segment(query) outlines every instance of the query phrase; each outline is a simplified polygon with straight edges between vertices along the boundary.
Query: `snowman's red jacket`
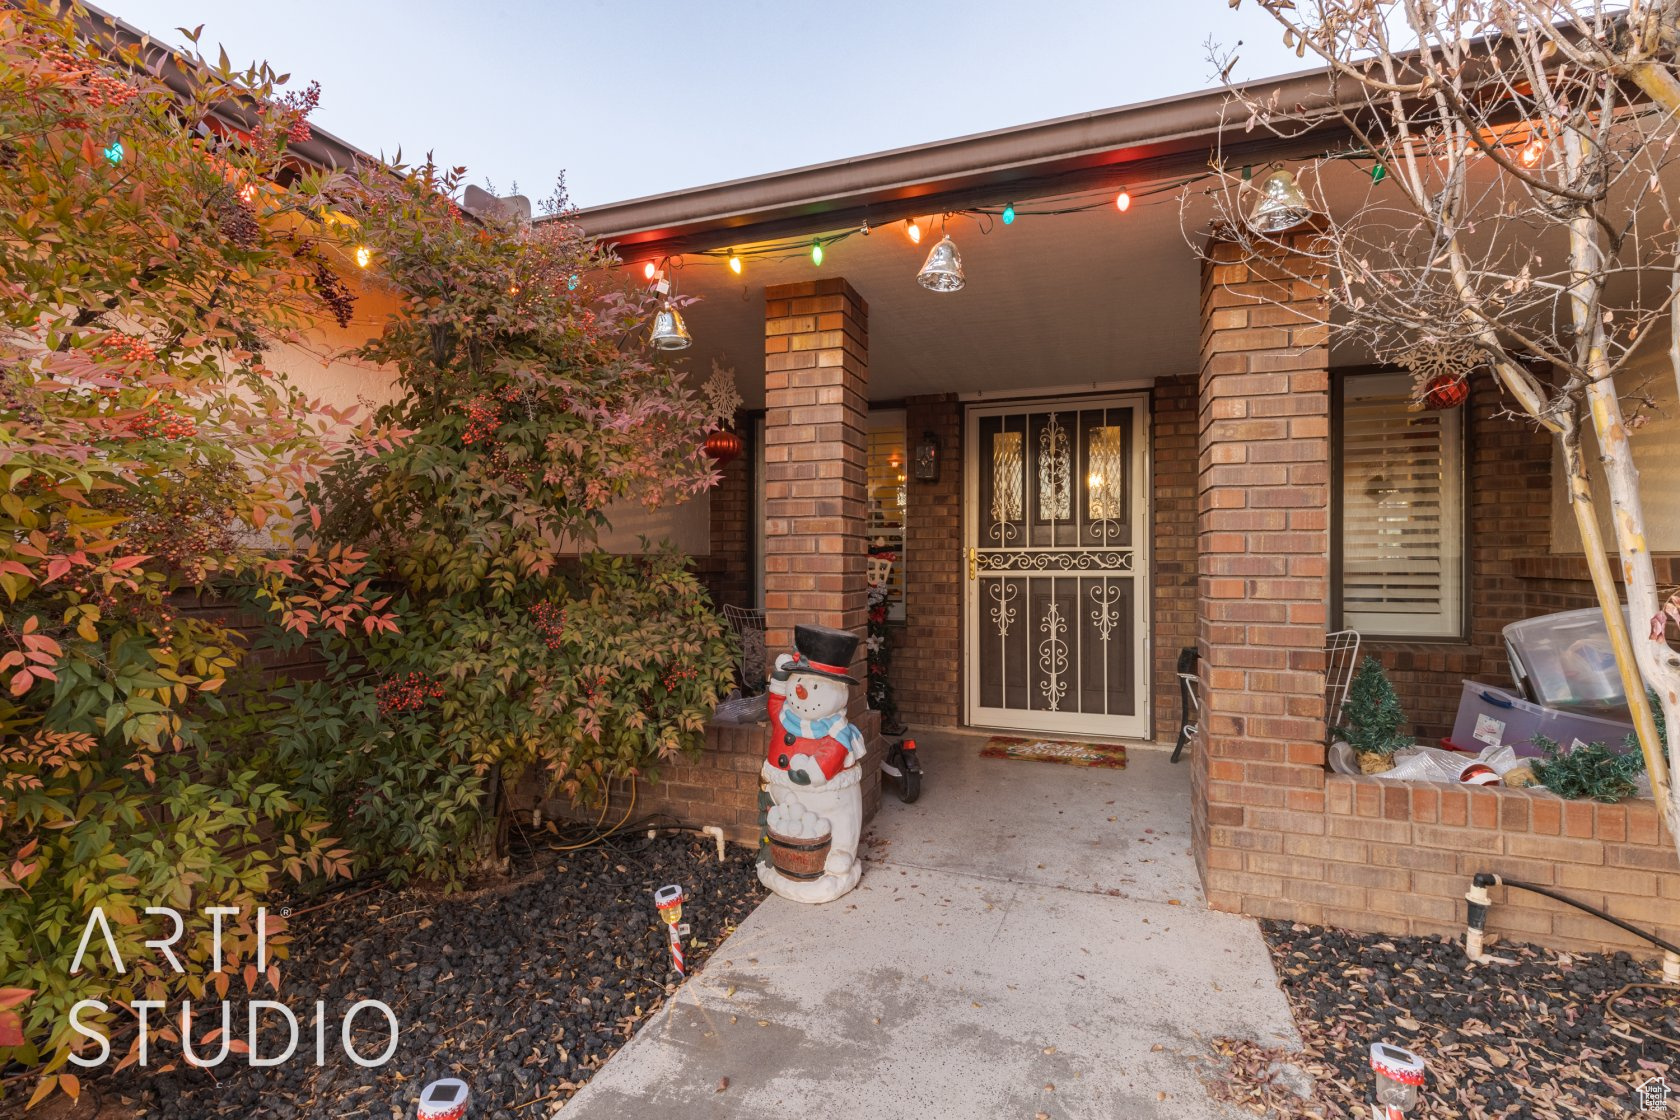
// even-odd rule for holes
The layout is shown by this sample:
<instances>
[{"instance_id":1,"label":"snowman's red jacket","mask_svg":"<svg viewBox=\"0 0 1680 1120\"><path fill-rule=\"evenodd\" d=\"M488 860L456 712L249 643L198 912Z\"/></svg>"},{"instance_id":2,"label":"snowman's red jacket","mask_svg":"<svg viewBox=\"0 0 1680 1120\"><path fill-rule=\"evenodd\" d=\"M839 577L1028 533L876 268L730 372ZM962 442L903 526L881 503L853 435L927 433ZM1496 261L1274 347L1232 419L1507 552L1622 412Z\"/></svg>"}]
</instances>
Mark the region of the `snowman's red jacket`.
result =
<instances>
[{"instance_id":1,"label":"snowman's red jacket","mask_svg":"<svg viewBox=\"0 0 1680 1120\"><path fill-rule=\"evenodd\" d=\"M780 719L786 697L772 690L768 696L768 709L770 733L767 761L772 767L786 771L793 758L802 754L811 756L821 769L826 780L831 780L847 765L848 753L844 745L834 737L806 738L787 730Z\"/></svg>"}]
</instances>

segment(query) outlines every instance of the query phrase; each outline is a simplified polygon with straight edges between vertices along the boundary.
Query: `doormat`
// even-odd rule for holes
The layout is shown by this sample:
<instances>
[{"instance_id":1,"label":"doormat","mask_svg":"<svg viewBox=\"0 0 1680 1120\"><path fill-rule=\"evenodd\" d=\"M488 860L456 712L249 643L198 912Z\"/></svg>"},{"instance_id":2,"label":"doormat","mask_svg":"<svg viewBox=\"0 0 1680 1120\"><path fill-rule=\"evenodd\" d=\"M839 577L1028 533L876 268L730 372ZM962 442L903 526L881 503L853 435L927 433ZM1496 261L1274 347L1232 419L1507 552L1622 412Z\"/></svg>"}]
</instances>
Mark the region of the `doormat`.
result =
<instances>
[{"instance_id":1,"label":"doormat","mask_svg":"<svg viewBox=\"0 0 1680 1120\"><path fill-rule=\"evenodd\" d=\"M992 736L980 752L982 757L1044 761L1076 766L1115 769L1125 769L1127 759L1124 746L1061 740Z\"/></svg>"}]
</instances>

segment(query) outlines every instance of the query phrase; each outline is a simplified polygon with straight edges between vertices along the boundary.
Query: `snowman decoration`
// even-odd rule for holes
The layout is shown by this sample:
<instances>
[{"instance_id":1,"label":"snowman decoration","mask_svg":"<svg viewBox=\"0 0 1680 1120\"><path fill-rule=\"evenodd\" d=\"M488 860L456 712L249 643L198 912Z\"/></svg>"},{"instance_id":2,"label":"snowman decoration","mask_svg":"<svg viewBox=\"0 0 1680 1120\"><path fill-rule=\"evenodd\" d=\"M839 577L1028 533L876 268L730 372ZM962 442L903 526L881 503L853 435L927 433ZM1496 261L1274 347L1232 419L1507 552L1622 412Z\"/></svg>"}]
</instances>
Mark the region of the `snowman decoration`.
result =
<instances>
[{"instance_id":1,"label":"snowman decoration","mask_svg":"<svg viewBox=\"0 0 1680 1120\"><path fill-rule=\"evenodd\" d=\"M796 626L795 653L778 656L768 689L770 741L761 776L771 801L765 817L773 845L781 838L802 849L818 851L826 838L826 854L819 865L802 872L778 868L775 859L759 865L759 877L768 889L791 900L812 903L832 901L855 887L862 875L857 851L863 820L860 761L866 750L863 734L846 719L852 681L848 670L860 639L852 633L821 626Z\"/></svg>"}]
</instances>

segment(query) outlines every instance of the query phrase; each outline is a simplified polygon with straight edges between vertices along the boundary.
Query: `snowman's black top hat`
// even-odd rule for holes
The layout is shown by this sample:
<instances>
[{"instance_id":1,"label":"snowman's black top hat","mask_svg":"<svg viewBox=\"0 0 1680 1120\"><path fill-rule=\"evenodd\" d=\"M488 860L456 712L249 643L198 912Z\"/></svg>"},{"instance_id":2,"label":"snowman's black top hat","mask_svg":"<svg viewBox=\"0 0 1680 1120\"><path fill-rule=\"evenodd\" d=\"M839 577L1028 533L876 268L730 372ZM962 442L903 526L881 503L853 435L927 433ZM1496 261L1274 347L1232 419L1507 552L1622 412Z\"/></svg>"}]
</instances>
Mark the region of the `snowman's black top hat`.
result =
<instances>
[{"instance_id":1,"label":"snowman's black top hat","mask_svg":"<svg viewBox=\"0 0 1680 1120\"><path fill-rule=\"evenodd\" d=\"M796 625L794 637L797 658L786 668L789 673L800 672L811 673L851 683L849 668L860 640L855 633L828 627L811 625Z\"/></svg>"}]
</instances>

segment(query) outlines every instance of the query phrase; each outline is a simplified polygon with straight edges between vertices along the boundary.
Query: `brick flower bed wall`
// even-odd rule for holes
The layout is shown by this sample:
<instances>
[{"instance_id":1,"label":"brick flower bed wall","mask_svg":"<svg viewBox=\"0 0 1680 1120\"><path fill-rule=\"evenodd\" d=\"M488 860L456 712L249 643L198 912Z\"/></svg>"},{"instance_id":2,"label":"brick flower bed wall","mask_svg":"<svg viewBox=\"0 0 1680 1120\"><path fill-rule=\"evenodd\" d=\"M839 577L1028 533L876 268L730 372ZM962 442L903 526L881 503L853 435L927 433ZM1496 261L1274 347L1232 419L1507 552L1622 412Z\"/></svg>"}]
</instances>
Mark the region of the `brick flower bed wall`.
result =
<instances>
[{"instance_id":1,"label":"brick flower bed wall","mask_svg":"<svg viewBox=\"0 0 1680 1120\"><path fill-rule=\"evenodd\" d=\"M1211 907L1258 916L1388 933L1461 935L1465 920L1464 894L1474 873L1488 871L1550 887L1673 940L1680 940L1680 859L1650 800L1606 805L1566 800L1538 791L1432 783L1401 783L1331 774L1325 781L1325 810L1249 809L1245 827L1214 826L1208 858L1219 887L1208 892ZM1529 892L1498 888L1487 928L1508 940L1531 941L1562 949L1626 949L1642 956L1656 956L1654 948L1596 918Z\"/></svg>"},{"instance_id":2,"label":"brick flower bed wall","mask_svg":"<svg viewBox=\"0 0 1680 1120\"><path fill-rule=\"evenodd\" d=\"M691 828L720 825L729 841L756 847L759 838L758 801L760 768L766 755L767 724L735 725L708 724L704 749L695 757L661 766L658 780L637 782L634 818L662 813ZM870 745L862 764L865 769L863 789L866 822L872 818L880 803L881 785L879 766L884 753L876 712L866 712L855 720ZM562 819L594 823L600 807L574 807L562 800L546 803L544 812ZM620 793L609 810L607 822L617 822L627 807ZM527 788L522 804L529 806L535 799Z\"/></svg>"}]
</instances>

